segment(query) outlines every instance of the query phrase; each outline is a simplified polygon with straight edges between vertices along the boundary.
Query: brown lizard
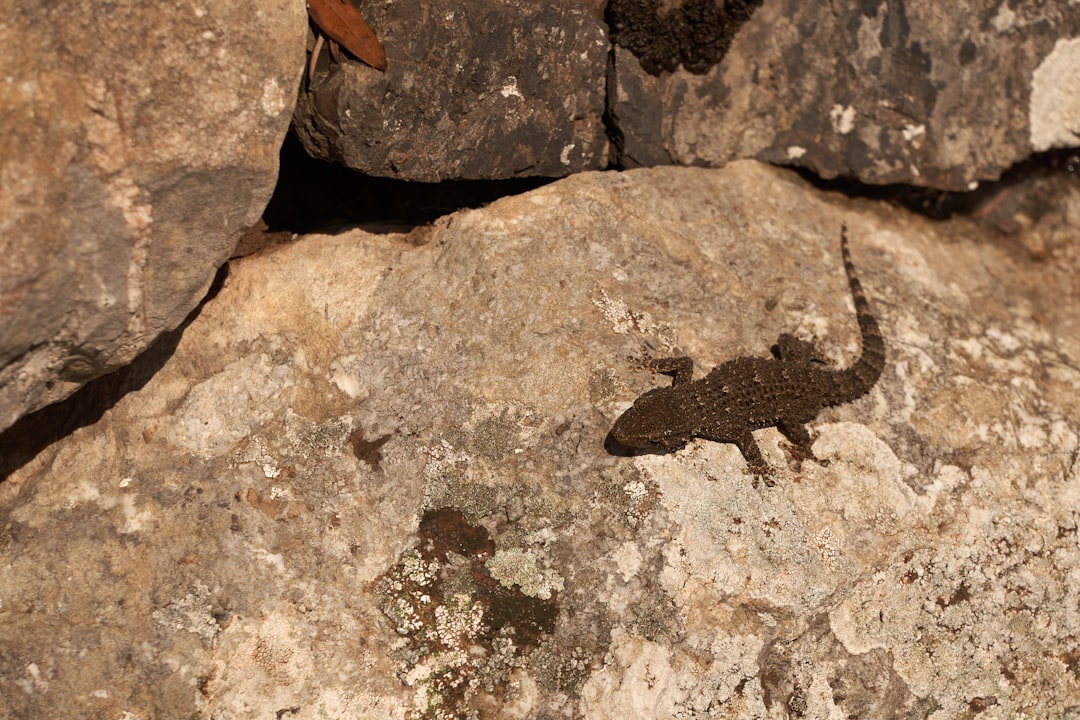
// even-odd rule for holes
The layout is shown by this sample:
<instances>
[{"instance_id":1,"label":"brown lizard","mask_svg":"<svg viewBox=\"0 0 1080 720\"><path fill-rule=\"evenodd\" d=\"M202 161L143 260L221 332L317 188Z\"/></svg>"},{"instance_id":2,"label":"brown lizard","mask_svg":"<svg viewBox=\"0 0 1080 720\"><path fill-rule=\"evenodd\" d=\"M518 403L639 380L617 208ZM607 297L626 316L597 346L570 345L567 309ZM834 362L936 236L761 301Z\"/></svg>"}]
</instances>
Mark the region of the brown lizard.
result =
<instances>
[{"instance_id":1,"label":"brown lizard","mask_svg":"<svg viewBox=\"0 0 1080 720\"><path fill-rule=\"evenodd\" d=\"M862 355L847 369L831 369L815 357L814 345L784 332L771 349L774 358L742 357L725 362L700 379L692 381L693 363L689 357L663 358L650 363L655 371L673 376L672 386L653 389L641 395L613 426L609 437L624 447L667 452L679 450L695 437L737 445L754 475L764 476L768 485L772 485L766 464L751 431L776 426L806 457L814 458L806 425L823 408L855 400L869 391L882 373L885 361L884 341L854 269L848 248L845 225L841 230L841 251L861 333Z\"/></svg>"}]
</instances>

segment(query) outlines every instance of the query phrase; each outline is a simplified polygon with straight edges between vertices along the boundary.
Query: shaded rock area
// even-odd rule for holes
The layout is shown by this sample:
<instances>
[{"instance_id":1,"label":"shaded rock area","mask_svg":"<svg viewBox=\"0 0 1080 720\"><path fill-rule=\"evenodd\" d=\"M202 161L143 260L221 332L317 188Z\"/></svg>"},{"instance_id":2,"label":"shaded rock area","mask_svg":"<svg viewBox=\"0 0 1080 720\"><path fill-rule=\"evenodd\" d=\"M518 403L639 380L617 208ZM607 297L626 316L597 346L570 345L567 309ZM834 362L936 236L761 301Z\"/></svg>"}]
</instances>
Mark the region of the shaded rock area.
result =
<instances>
[{"instance_id":1,"label":"shaded rock area","mask_svg":"<svg viewBox=\"0 0 1080 720\"><path fill-rule=\"evenodd\" d=\"M361 10L385 47L389 65L384 74L354 60L328 66L324 58L314 79L301 91L295 121L298 134L311 156L335 161L370 175L428 182L450 179L509 178L523 176L562 176L607 165L608 145L602 117L605 110L605 71L609 46L600 1L561 3L509 3L486 0L413 0L409 2L362 3Z\"/></svg>"},{"instance_id":2,"label":"shaded rock area","mask_svg":"<svg viewBox=\"0 0 1080 720\"><path fill-rule=\"evenodd\" d=\"M683 69L659 75L651 54L670 57L666 36L658 35L656 48L634 46L634 52L617 46L609 96L613 128L619 133L620 165L630 167L667 164L719 166L732 159L749 157L805 168L822 177L848 176L872 184L903 183L956 191L970 189L977 181L998 178L1006 169L1035 152L1076 145L1080 116L1080 77L1075 71L1080 49L1080 6L1068 3L1015 3L1004 0L977 0L946 14L934 0L881 1L846 4L766 0L738 30L723 61L704 76ZM621 1L619 5L647 7L658 3ZM673 10L655 23L662 26ZM695 5L688 0L675 7Z\"/></svg>"},{"instance_id":3,"label":"shaded rock area","mask_svg":"<svg viewBox=\"0 0 1080 720\"><path fill-rule=\"evenodd\" d=\"M0 62L0 234L0 430L24 414L65 397L86 382L127 363L164 331L174 329L205 295L218 267L231 253L242 232L258 218L274 187L280 144L289 123L302 63L305 26L302 4L277 0L235 7L201 3L163 6L115 5L79 0L61 5L4 3L0 37L8 51Z\"/></svg>"},{"instance_id":4,"label":"shaded rock area","mask_svg":"<svg viewBox=\"0 0 1080 720\"><path fill-rule=\"evenodd\" d=\"M1042 259L962 218L933 224L892 205L822 193L788 172L742 161L720 170L667 168L574 176L407 233L314 235L232 262L220 290L189 324L157 372L91 424L48 447L0 484L0 715L15 717L582 718L734 717L1063 717L1080 707L1078 661L1080 353L1076 245L1080 192L1070 188L1024 232L1043 239ZM696 441L675 455L612 456L602 446L612 422L641 392L668 381L640 368L642 355L691 355L702 371L733 356L764 355L781 331L816 340L824 359L844 366L859 352L858 332L839 256L840 223L847 223L855 263L886 338L888 366L869 396L824 412L812 426L819 463L796 460L773 428L756 433L778 485L755 487L735 446Z\"/></svg>"}]
</instances>

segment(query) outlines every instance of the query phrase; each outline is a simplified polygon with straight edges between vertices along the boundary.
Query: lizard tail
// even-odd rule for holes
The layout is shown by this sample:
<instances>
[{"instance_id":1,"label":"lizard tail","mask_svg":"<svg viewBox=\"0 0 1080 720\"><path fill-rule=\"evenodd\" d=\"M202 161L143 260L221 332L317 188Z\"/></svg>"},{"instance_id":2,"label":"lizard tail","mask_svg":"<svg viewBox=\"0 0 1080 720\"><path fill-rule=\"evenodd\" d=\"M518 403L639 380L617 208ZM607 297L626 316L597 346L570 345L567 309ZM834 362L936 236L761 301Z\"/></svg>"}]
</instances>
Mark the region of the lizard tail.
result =
<instances>
[{"instance_id":1,"label":"lizard tail","mask_svg":"<svg viewBox=\"0 0 1080 720\"><path fill-rule=\"evenodd\" d=\"M861 335L862 354L851 367L836 372L836 381L835 392L830 399L830 405L849 402L860 397L869 391L881 375L885 364L885 344L878 324L872 313L860 282L857 277L848 247L846 232L846 225L842 225L841 242L842 257L853 299Z\"/></svg>"}]
</instances>

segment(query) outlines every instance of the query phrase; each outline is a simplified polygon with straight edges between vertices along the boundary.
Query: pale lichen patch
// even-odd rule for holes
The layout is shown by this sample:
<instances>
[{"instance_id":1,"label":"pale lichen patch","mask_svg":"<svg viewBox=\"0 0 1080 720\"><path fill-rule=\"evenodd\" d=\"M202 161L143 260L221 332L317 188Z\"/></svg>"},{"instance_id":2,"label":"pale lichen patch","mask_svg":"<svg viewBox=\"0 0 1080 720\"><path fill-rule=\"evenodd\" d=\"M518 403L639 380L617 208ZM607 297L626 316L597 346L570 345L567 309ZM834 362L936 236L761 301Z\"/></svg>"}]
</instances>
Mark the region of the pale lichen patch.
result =
<instances>
[{"instance_id":1,"label":"pale lichen patch","mask_svg":"<svg viewBox=\"0 0 1080 720\"><path fill-rule=\"evenodd\" d=\"M1080 62L1080 38L1059 38L1050 52L1032 74L1029 110L1030 141L1035 151L1044 151L1056 147L1070 147L1076 145L1080 129L1080 76L1075 71Z\"/></svg>"},{"instance_id":2,"label":"pale lichen patch","mask_svg":"<svg viewBox=\"0 0 1080 720\"><path fill-rule=\"evenodd\" d=\"M210 589L200 581L196 581L190 593L153 612L152 616L155 621L175 631L182 630L198 635L205 644L209 645L220 630L220 627L213 616Z\"/></svg>"},{"instance_id":3,"label":"pale lichen patch","mask_svg":"<svg viewBox=\"0 0 1080 720\"><path fill-rule=\"evenodd\" d=\"M553 591L562 591L564 587L563 579L553 569L541 567L538 557L531 550L511 549L497 551L485 564L492 576L507 587L517 586L523 594L545 600L550 599Z\"/></svg>"}]
</instances>

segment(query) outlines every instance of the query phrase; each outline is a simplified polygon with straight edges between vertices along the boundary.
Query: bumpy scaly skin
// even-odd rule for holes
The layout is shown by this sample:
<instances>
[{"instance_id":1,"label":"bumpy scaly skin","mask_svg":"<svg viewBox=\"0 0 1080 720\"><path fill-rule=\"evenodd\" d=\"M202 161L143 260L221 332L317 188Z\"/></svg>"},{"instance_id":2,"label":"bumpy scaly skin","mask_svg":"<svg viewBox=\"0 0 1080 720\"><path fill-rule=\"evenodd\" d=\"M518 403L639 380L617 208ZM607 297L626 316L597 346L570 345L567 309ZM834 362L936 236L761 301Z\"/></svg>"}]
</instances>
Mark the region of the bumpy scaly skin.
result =
<instances>
[{"instance_id":1,"label":"bumpy scaly skin","mask_svg":"<svg viewBox=\"0 0 1080 720\"><path fill-rule=\"evenodd\" d=\"M671 387L656 388L642 395L616 422L610 434L622 446L668 452L678 450L695 437L736 444L754 473L768 478L768 469L751 431L775 426L805 455L813 459L810 436L804 424L814 419L822 408L856 400L869 391L881 375L885 361L884 341L855 272L848 248L845 226L841 231L841 251L861 331L862 356L847 369L833 370L815 358L813 345L788 334L781 334L772 350L773 358L742 357L724 363L699 380L692 380L693 364L689 357L659 359L652 364L656 371L673 376Z\"/></svg>"}]
</instances>

